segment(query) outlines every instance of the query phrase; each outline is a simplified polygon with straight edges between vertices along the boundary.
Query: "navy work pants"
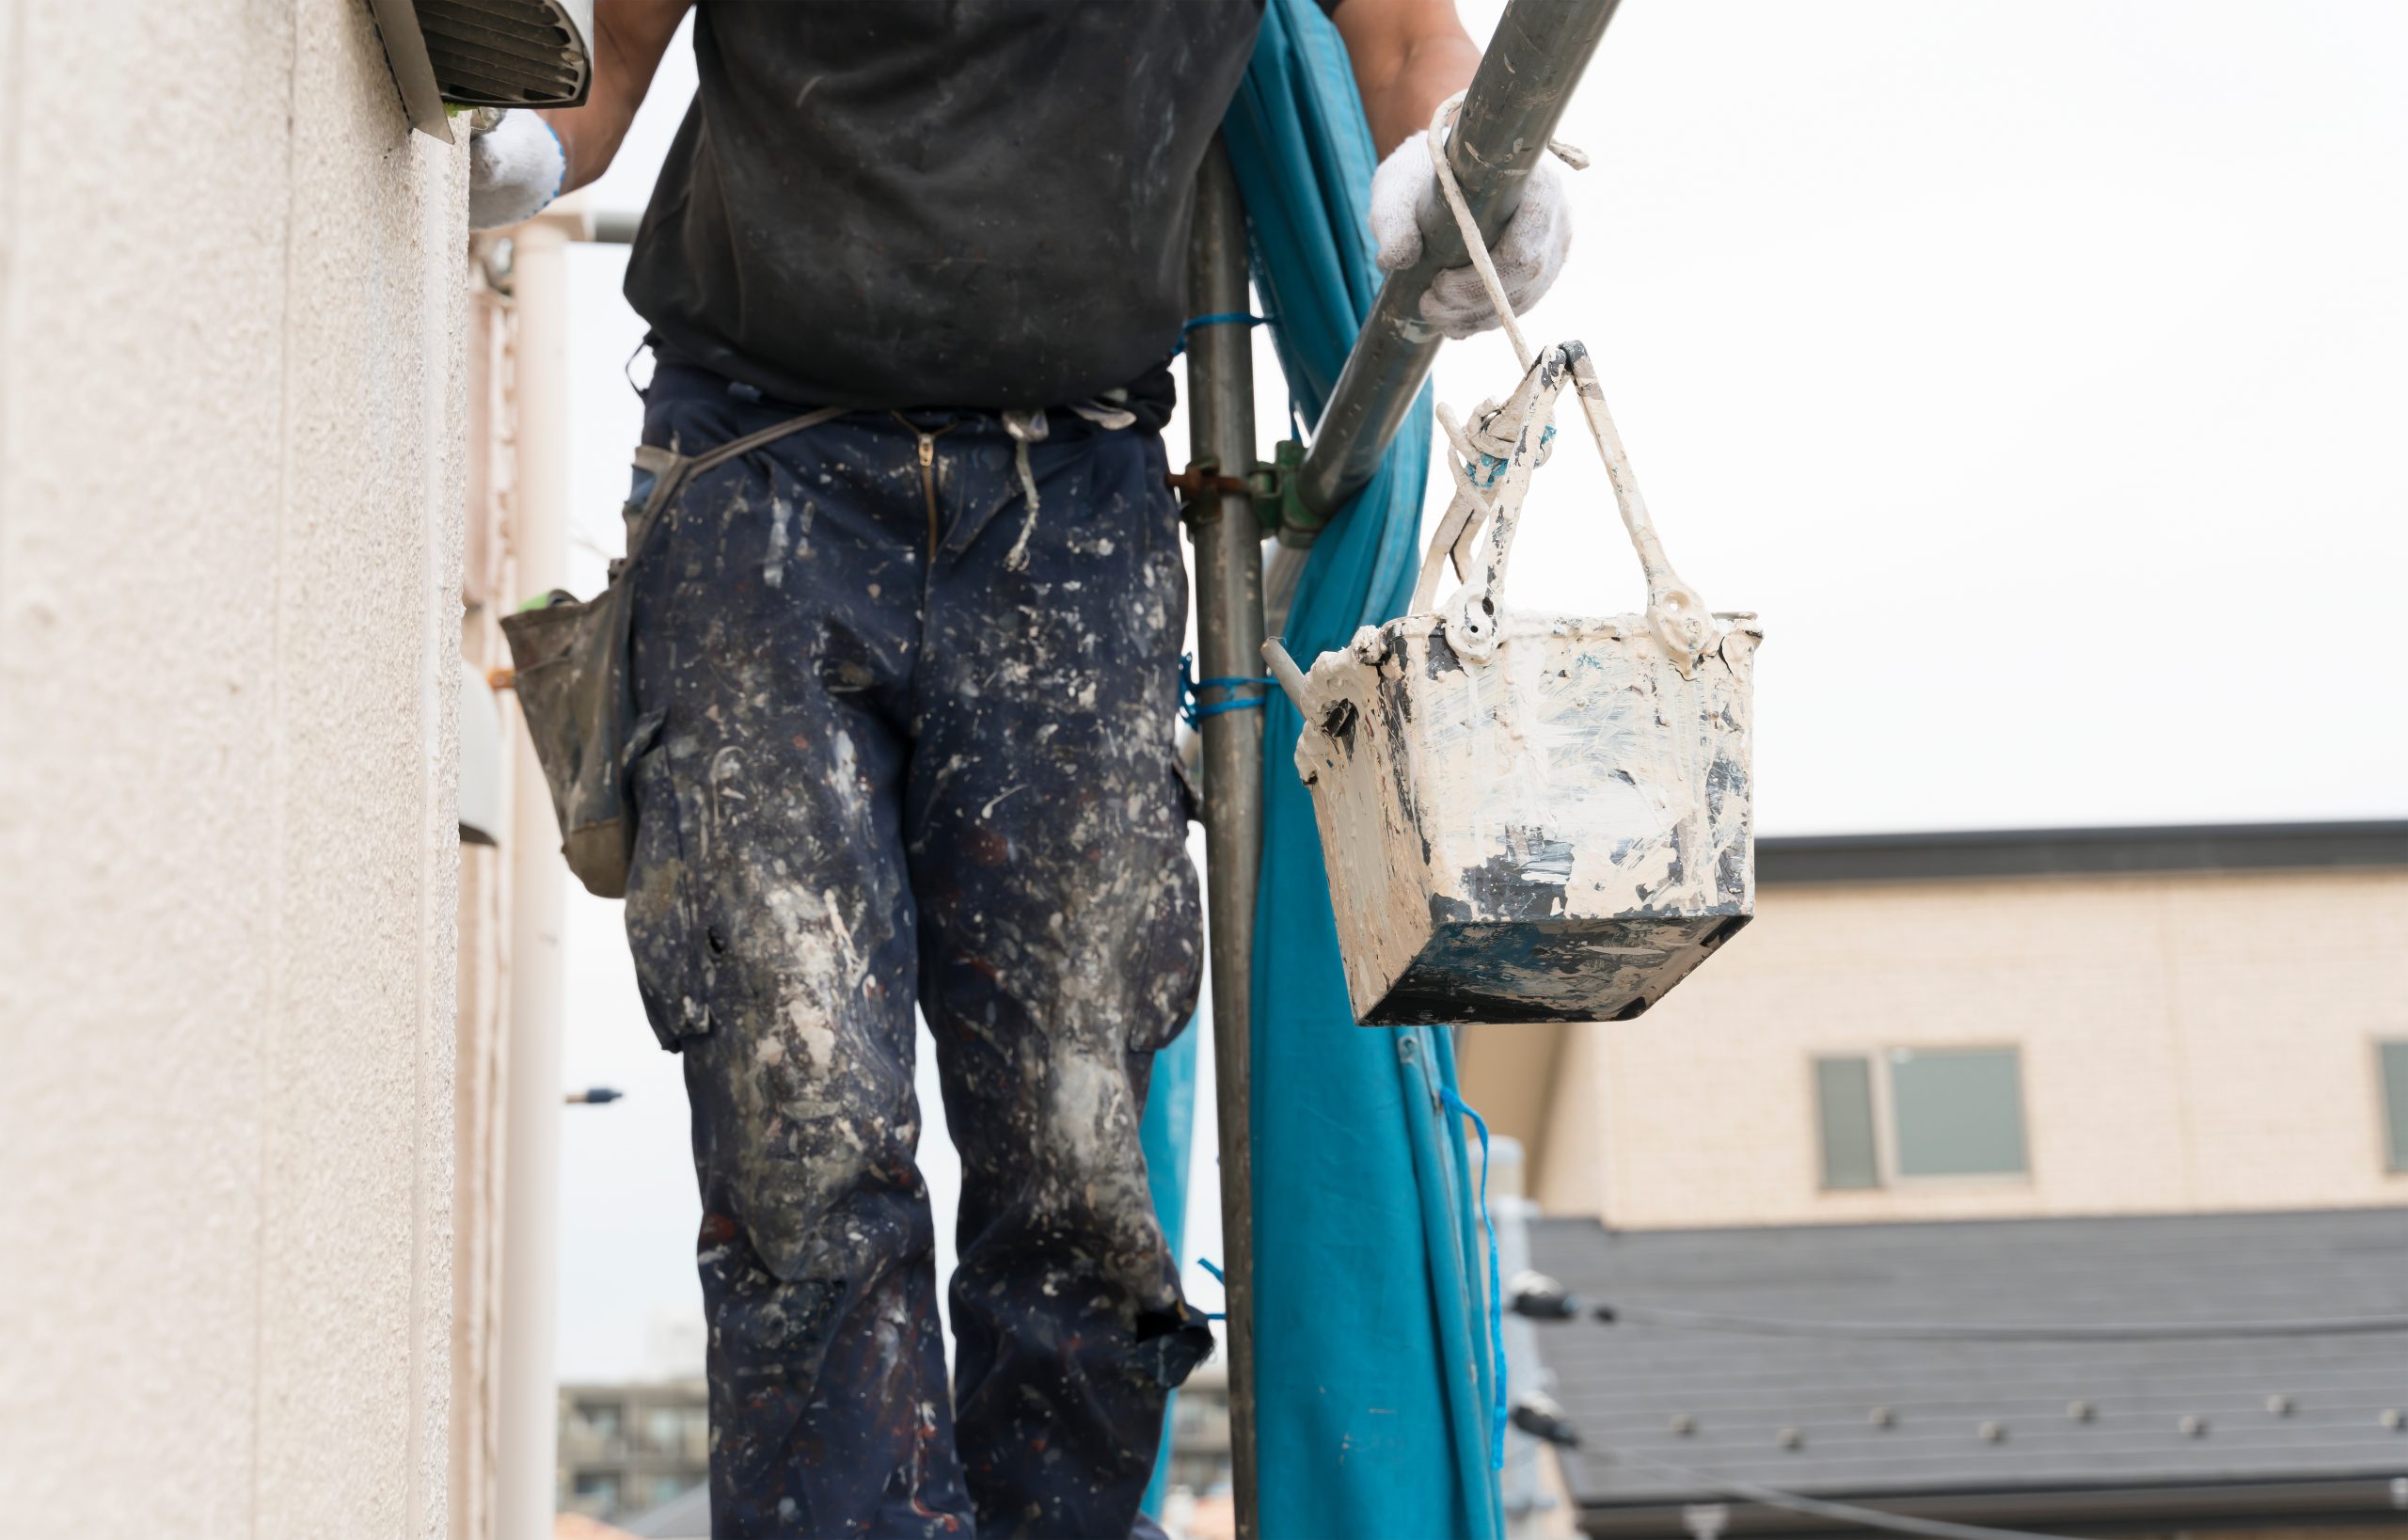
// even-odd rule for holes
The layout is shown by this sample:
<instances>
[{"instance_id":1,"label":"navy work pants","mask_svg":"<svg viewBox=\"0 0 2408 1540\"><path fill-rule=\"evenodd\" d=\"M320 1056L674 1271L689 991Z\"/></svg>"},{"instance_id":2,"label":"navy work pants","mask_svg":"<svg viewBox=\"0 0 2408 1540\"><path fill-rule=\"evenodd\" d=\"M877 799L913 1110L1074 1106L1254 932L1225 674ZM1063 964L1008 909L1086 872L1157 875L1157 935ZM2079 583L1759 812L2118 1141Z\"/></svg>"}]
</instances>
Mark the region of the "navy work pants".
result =
<instances>
[{"instance_id":1,"label":"navy work pants","mask_svg":"<svg viewBox=\"0 0 2408 1540\"><path fill-rule=\"evenodd\" d=\"M716 1536L961 1536L1126 1537L1157 1451L1165 1395L1210 1349L1152 1214L1138 1134L1149 1063L1193 1012L1201 933L1172 732L1185 580L1159 437L1056 412L1029 457L1039 502L1032 519L1010 437L990 415L857 412L778 439L699 475L678 492L633 574L636 726L628 777L639 821L625 913L642 995L663 1044L683 1054L704 1212L699 1256L707 1316ZM928 1020L963 1183L951 1303L958 1363L946 1393L914 1087L914 1004ZM714 374L663 364L647 394L646 441L691 456L794 415L738 396Z\"/></svg>"}]
</instances>

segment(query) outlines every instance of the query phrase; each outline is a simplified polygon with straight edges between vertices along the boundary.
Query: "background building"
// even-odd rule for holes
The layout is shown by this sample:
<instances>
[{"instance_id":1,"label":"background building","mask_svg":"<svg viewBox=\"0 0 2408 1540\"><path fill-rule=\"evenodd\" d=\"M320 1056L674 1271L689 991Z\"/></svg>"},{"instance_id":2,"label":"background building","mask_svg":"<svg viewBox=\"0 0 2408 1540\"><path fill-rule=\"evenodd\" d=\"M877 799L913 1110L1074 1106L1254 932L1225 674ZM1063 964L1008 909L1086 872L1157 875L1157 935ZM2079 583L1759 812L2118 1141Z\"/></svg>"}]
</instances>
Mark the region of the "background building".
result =
<instances>
[{"instance_id":1,"label":"background building","mask_svg":"<svg viewBox=\"0 0 2408 1540\"><path fill-rule=\"evenodd\" d=\"M558 1509L609 1520L644 1514L704 1484L707 1479L709 1442L705 1387L701 1380L667 1383L600 1386L569 1384L561 1388Z\"/></svg>"},{"instance_id":2,"label":"background building","mask_svg":"<svg viewBox=\"0 0 2408 1540\"><path fill-rule=\"evenodd\" d=\"M1528 1240L1534 1263L1617 1316L1537 1328L1538 1373L1580 1434L1541 1532L1609 1534L1827 1533L1860 1526L1783 1510L1760 1488L1962 1523L2085 1533L2350 1524L2368 1533L2408 1533L2408 824L2393 822L1763 840L1757 921L1650 1013L1629 1024L1473 1028L1463 1039L1465 1093L1502 1130L1524 1138L1542 1220Z\"/></svg>"},{"instance_id":3,"label":"background building","mask_svg":"<svg viewBox=\"0 0 2408 1540\"><path fill-rule=\"evenodd\" d=\"M1184 1487L1200 1498L1225 1488L1228 1483L1231 1449L1227 1362L1218 1356L1196 1368L1174 1398L1168 1434L1172 1450L1165 1487Z\"/></svg>"},{"instance_id":4,"label":"background building","mask_svg":"<svg viewBox=\"0 0 2408 1540\"><path fill-rule=\"evenodd\" d=\"M1763 840L1757 920L1646 1016L1625 1024L1474 1028L1464 1036L1466 1097L1529 1151L1530 1193L1549 1215L1597 1215L1616 1229L2378 1205L2408 1198L2408 823Z\"/></svg>"}]
</instances>

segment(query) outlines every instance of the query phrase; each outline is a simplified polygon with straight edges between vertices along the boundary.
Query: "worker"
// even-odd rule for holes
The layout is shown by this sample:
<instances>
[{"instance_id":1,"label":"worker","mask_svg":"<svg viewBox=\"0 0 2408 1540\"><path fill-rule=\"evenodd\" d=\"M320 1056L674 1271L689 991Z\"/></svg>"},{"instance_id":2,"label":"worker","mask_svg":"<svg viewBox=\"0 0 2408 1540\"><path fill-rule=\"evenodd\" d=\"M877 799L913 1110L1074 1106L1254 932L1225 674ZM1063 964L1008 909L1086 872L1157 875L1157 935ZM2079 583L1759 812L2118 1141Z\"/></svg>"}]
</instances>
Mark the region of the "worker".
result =
<instances>
[{"instance_id":1,"label":"worker","mask_svg":"<svg viewBox=\"0 0 2408 1540\"><path fill-rule=\"evenodd\" d=\"M1158 1532L1139 1516L1169 1392L1211 1349L1152 1212L1139 1131L1150 1060L1192 1018L1203 946L1173 729L1187 590L1164 447L1195 176L1246 67L1262 4L1042 0L711 3L693 15L699 89L671 147L631 250L625 293L651 329L639 503L661 459L768 436L682 483L634 570L628 787L636 817L625 916L642 999L662 1046L683 1055L704 1215L698 1253L707 1320L713 1528L717 1536L1112 1537ZM689 0L599 0L586 105L509 115L472 144L471 220L505 226L603 173L620 146ZM1449 0L1330 0L1383 163L1367 213L1383 266L1416 262L1434 191L1423 129L1478 62ZM914 1007L927 1021L962 1176L948 1395L914 1088ZM1495 253L1516 308L1545 292L1570 238L1561 195L1542 167ZM1438 276L1422 314L1454 337L1496 323L1469 267Z\"/></svg>"}]
</instances>

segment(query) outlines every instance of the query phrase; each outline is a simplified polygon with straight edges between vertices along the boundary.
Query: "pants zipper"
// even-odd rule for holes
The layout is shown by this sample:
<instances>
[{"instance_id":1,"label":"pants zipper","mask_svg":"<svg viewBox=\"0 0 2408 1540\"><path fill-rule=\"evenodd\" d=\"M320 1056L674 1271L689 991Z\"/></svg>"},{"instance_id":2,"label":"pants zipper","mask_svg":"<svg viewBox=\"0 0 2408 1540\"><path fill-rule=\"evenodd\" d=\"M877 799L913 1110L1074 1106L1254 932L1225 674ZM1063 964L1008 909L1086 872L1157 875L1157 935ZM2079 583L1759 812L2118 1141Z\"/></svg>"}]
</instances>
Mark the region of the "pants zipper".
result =
<instances>
[{"instance_id":1,"label":"pants zipper","mask_svg":"<svg viewBox=\"0 0 2408 1540\"><path fill-rule=\"evenodd\" d=\"M932 432L920 429L896 412L896 419L913 431L917 439L917 454L927 512L929 572L933 575L940 537L939 514L933 471L935 439L951 431L956 424L952 423Z\"/></svg>"},{"instance_id":2,"label":"pants zipper","mask_svg":"<svg viewBox=\"0 0 2408 1540\"><path fill-rule=\"evenodd\" d=\"M932 569L935 563L939 537L938 512L933 483L933 436L923 432L918 438L918 460L926 502L928 544L928 558Z\"/></svg>"}]
</instances>

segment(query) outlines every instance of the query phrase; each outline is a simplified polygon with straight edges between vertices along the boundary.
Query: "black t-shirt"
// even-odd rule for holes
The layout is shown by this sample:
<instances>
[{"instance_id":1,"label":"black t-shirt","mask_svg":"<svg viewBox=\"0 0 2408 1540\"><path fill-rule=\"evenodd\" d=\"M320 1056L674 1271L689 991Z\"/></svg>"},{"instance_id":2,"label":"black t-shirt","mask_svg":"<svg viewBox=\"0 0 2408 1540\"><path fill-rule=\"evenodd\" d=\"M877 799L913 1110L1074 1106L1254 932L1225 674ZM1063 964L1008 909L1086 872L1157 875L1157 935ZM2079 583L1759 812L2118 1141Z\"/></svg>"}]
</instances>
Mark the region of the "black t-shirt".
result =
<instances>
[{"instance_id":1,"label":"black t-shirt","mask_svg":"<svg viewBox=\"0 0 2408 1540\"><path fill-rule=\"evenodd\" d=\"M1184 318L1184 264L1194 178L1244 69L1261 15L1261 0L705 0L695 8L699 89L669 153L631 253L625 292L666 352L794 403L881 406L1035 407L1069 404L1137 380L1166 359Z\"/></svg>"}]
</instances>

